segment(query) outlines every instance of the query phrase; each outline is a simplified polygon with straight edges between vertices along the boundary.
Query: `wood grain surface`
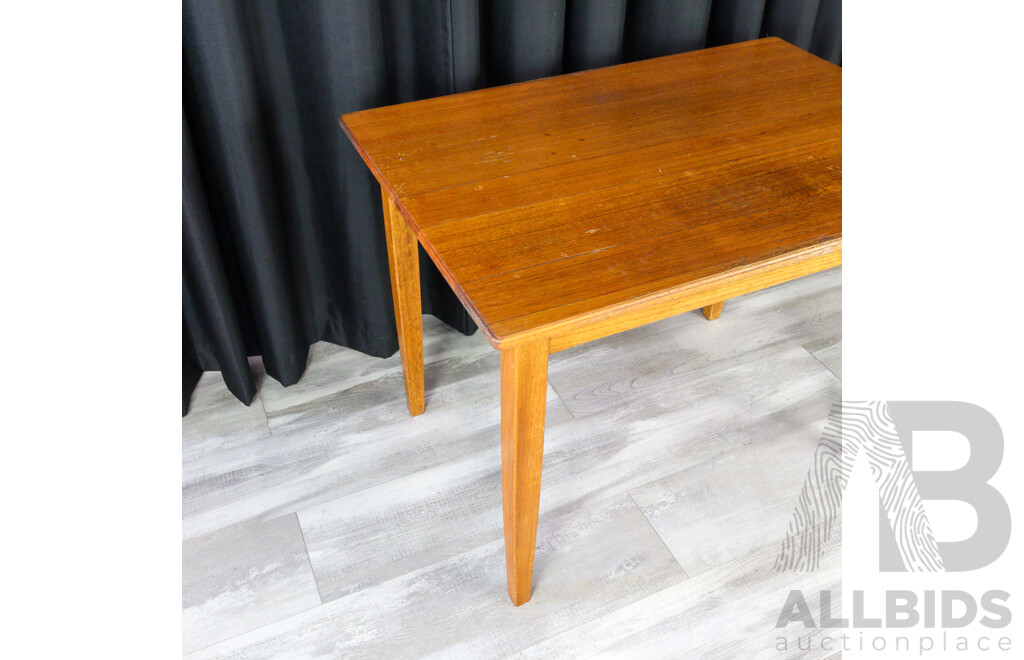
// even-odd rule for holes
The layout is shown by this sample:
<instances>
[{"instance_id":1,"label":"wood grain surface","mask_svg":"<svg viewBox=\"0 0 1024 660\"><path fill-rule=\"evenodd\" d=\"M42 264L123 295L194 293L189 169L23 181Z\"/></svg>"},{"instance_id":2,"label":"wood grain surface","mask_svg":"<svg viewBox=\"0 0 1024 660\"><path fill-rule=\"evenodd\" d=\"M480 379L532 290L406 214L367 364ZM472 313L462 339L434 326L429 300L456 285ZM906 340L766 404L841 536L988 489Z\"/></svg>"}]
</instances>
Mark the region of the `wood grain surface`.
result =
<instances>
[{"instance_id":1,"label":"wood grain surface","mask_svg":"<svg viewBox=\"0 0 1024 660\"><path fill-rule=\"evenodd\" d=\"M392 200L383 192L382 199L392 292L408 408L412 416L423 414L425 408L422 317L418 251L416 238L408 226L401 218Z\"/></svg>"},{"instance_id":2,"label":"wood grain surface","mask_svg":"<svg viewBox=\"0 0 1024 660\"><path fill-rule=\"evenodd\" d=\"M549 337L552 351L754 290L742 282L758 281L764 287L841 263L841 69L778 39L770 38L567 75L347 114L340 118L344 129L385 191L493 346L503 349ZM600 332L594 328L611 314L623 317Z\"/></svg>"},{"instance_id":3,"label":"wood grain surface","mask_svg":"<svg viewBox=\"0 0 1024 660\"><path fill-rule=\"evenodd\" d=\"M545 342L540 341L501 351L501 404L502 488L508 593L513 603L518 606L530 599L540 494L546 399L548 348Z\"/></svg>"}]
</instances>

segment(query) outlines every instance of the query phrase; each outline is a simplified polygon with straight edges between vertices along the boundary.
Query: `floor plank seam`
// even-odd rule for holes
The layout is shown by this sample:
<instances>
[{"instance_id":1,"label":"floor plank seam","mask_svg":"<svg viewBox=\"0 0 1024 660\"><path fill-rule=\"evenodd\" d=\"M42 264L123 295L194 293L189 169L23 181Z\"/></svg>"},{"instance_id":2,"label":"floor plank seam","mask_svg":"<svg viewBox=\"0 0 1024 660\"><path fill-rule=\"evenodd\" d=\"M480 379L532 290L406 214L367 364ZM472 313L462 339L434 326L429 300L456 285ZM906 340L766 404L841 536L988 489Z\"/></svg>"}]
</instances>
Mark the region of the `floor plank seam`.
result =
<instances>
[{"instance_id":1,"label":"floor plank seam","mask_svg":"<svg viewBox=\"0 0 1024 660\"><path fill-rule=\"evenodd\" d=\"M690 575L682 565L678 558L665 541L661 535L651 522L647 515L637 503L633 496L631 491L626 492L633 504L641 514L648 525L659 539L666 550L674 560L683 575L681 582L689 579Z\"/></svg>"},{"instance_id":2,"label":"floor plank seam","mask_svg":"<svg viewBox=\"0 0 1024 660\"><path fill-rule=\"evenodd\" d=\"M563 407L569 414L573 420L578 419L578 417L576 414L566 403L560 392L556 389L553 383L552 384L549 378L547 381L548 386L555 392L556 396Z\"/></svg>"},{"instance_id":3,"label":"floor plank seam","mask_svg":"<svg viewBox=\"0 0 1024 660\"><path fill-rule=\"evenodd\" d=\"M272 437L274 436L273 427L270 423L269 419L269 415L267 412L262 395L259 391L257 395L260 401L261 409L263 410L264 420L267 426L268 431Z\"/></svg>"},{"instance_id":4,"label":"floor plank seam","mask_svg":"<svg viewBox=\"0 0 1024 660\"><path fill-rule=\"evenodd\" d=\"M324 602L316 572L313 567L305 536L305 532L302 527L297 512L290 514L295 516L297 528L298 527L306 556L307 561L310 569L310 573L317 591L320 604L322 606Z\"/></svg>"},{"instance_id":5,"label":"floor plank seam","mask_svg":"<svg viewBox=\"0 0 1024 660\"><path fill-rule=\"evenodd\" d=\"M833 376L837 380L842 384L842 379L840 375L836 374L834 370L828 366L817 357L813 352L808 349L803 345L799 346L805 351L817 362Z\"/></svg>"}]
</instances>

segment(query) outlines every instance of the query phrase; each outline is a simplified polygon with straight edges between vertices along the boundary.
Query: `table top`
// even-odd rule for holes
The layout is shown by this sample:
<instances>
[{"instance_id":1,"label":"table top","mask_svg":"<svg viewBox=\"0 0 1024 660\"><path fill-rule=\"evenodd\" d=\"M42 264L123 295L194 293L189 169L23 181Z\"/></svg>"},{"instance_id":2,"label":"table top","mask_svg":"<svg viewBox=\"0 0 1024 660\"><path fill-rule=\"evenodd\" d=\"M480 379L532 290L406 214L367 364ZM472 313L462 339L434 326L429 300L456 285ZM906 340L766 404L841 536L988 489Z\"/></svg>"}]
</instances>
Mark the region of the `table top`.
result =
<instances>
[{"instance_id":1,"label":"table top","mask_svg":"<svg viewBox=\"0 0 1024 660\"><path fill-rule=\"evenodd\" d=\"M687 290L716 292L707 285L784 262L796 262L841 249L841 69L775 37L527 82L342 115L342 126L439 269L494 346L503 347L560 331Z\"/></svg>"}]
</instances>

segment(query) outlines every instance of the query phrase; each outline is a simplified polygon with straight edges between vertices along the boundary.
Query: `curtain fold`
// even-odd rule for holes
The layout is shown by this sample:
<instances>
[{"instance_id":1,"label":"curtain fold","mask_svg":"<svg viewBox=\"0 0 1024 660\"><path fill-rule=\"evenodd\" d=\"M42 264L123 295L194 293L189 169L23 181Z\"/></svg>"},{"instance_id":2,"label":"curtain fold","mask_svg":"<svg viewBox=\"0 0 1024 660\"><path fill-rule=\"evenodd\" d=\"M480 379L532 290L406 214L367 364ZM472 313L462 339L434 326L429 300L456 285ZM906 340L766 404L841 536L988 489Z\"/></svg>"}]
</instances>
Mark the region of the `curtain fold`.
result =
<instances>
[{"instance_id":1,"label":"curtain fold","mask_svg":"<svg viewBox=\"0 0 1024 660\"><path fill-rule=\"evenodd\" d=\"M311 343L324 340L377 356L391 355L397 347L378 186L337 124L341 113L768 36L778 36L836 63L841 61L841 0L434 0L345 0L295 3L269 0L184 0L183 15L183 415L200 372L219 369L230 391L243 402L251 402L257 390L246 356L262 355L267 374L287 386L302 377ZM476 328L432 263L421 250L423 309L468 335Z\"/></svg>"}]
</instances>

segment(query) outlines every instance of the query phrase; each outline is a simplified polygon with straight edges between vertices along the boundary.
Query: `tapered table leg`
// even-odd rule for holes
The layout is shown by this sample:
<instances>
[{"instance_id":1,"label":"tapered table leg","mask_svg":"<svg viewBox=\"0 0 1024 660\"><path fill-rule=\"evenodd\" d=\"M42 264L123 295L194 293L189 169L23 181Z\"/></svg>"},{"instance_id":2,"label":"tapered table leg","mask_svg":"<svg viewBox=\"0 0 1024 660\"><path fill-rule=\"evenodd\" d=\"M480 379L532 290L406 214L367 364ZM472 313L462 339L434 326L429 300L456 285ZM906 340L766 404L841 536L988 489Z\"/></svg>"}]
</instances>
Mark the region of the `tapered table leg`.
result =
<instances>
[{"instance_id":1,"label":"tapered table leg","mask_svg":"<svg viewBox=\"0 0 1024 660\"><path fill-rule=\"evenodd\" d=\"M702 312L706 319L713 321L719 318L723 308L724 302L720 302L707 306L703 307Z\"/></svg>"},{"instance_id":2,"label":"tapered table leg","mask_svg":"<svg viewBox=\"0 0 1024 660\"><path fill-rule=\"evenodd\" d=\"M501 350L501 430L504 527L508 592L514 605L519 606L530 599L539 506L547 380L548 347L546 339L537 342Z\"/></svg>"},{"instance_id":3,"label":"tapered table leg","mask_svg":"<svg viewBox=\"0 0 1024 660\"><path fill-rule=\"evenodd\" d=\"M418 248L416 236L397 208L387 192L382 191L382 197L391 282L401 358L408 406L411 415L415 416L423 413L425 408L423 365L422 322Z\"/></svg>"}]
</instances>

